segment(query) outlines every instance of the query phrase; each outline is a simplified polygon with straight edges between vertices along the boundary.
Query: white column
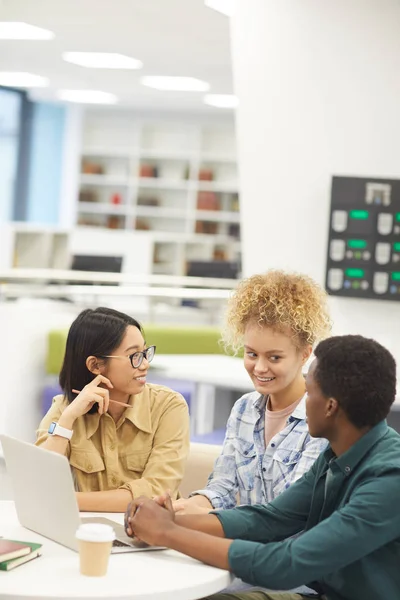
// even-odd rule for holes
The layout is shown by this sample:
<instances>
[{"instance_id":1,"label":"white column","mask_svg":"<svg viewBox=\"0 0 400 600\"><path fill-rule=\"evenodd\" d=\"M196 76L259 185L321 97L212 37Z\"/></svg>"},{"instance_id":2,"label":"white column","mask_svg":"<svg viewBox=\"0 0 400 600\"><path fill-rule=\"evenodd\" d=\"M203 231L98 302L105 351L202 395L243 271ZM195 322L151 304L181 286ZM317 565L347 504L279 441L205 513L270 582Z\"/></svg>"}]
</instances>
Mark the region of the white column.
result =
<instances>
[{"instance_id":1,"label":"white column","mask_svg":"<svg viewBox=\"0 0 400 600\"><path fill-rule=\"evenodd\" d=\"M61 227L68 228L74 227L76 223L76 214L79 190L79 184L80 162L82 138L82 122L83 112L81 106L67 105L66 119L63 150L63 158L59 215L59 224Z\"/></svg>"},{"instance_id":2,"label":"white column","mask_svg":"<svg viewBox=\"0 0 400 600\"><path fill-rule=\"evenodd\" d=\"M332 174L400 178L400 1L391 0L237 0L237 9L231 23L235 89L240 102L237 116L243 243L243 263L245 276L273 267L291 269L308 273L323 284L324 280L331 179ZM332 297L331 301L336 333L359 333L376 337L400 356L400 303L336 298Z\"/></svg>"}]
</instances>

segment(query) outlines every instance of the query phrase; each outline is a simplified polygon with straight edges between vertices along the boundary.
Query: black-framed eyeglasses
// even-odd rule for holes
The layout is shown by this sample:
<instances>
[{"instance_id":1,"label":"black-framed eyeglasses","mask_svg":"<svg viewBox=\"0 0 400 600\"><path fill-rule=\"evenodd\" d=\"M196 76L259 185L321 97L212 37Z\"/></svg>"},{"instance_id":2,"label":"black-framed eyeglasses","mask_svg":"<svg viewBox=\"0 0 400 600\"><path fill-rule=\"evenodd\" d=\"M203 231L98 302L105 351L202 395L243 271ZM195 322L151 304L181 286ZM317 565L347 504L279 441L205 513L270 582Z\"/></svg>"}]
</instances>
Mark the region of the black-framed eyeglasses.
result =
<instances>
[{"instance_id":1,"label":"black-framed eyeglasses","mask_svg":"<svg viewBox=\"0 0 400 600\"><path fill-rule=\"evenodd\" d=\"M150 346L142 352L139 351L127 356L121 355L102 355L103 358L129 358L132 367L136 369L140 367L144 359L146 358L147 362L151 363L155 355L156 350L156 346Z\"/></svg>"}]
</instances>

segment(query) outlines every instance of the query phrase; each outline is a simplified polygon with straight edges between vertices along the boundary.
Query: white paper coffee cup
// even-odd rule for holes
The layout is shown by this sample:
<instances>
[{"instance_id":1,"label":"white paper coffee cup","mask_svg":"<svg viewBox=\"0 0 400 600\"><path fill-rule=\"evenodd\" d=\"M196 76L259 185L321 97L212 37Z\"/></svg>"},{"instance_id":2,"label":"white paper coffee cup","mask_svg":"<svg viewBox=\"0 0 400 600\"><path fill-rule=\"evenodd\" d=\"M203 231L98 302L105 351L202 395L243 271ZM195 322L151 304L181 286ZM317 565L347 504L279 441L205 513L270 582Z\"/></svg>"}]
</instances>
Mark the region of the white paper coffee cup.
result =
<instances>
[{"instance_id":1,"label":"white paper coffee cup","mask_svg":"<svg viewBox=\"0 0 400 600\"><path fill-rule=\"evenodd\" d=\"M115 533L113 528L109 525L97 523L82 523L75 534L79 542L80 570L81 574L88 576L104 576L107 571L108 563L112 545L115 538Z\"/></svg>"}]
</instances>

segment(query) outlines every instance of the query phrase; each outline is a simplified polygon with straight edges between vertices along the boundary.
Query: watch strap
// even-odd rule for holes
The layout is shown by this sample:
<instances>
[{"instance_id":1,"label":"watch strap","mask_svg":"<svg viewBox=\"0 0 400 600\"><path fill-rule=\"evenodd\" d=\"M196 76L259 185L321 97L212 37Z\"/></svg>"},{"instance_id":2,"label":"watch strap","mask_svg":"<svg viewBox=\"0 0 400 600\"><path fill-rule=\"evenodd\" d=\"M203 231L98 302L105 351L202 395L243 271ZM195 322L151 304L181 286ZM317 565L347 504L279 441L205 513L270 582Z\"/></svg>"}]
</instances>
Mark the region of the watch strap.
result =
<instances>
[{"instance_id":1,"label":"watch strap","mask_svg":"<svg viewBox=\"0 0 400 600\"><path fill-rule=\"evenodd\" d=\"M62 437L63 437L69 440L71 439L73 434L73 430L68 429L61 426L56 422L52 422L49 427L48 432L50 435L56 435Z\"/></svg>"}]
</instances>

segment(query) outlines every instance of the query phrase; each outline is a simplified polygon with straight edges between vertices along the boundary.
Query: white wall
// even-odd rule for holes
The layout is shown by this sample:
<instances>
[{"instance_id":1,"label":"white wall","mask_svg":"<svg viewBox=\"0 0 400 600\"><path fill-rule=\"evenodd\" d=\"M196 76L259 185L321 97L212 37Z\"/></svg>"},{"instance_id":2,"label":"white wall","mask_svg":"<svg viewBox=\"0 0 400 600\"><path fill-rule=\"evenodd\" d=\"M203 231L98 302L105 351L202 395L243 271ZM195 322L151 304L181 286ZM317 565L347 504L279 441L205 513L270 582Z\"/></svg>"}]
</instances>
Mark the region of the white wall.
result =
<instances>
[{"instance_id":1,"label":"white wall","mask_svg":"<svg viewBox=\"0 0 400 600\"><path fill-rule=\"evenodd\" d=\"M66 123L63 144L63 160L61 182L61 190L59 206L59 216L58 223L63 227L73 227L76 222L76 218L77 202L79 186L80 158L82 130L82 108L78 105L69 105L66 110Z\"/></svg>"},{"instance_id":2,"label":"white wall","mask_svg":"<svg viewBox=\"0 0 400 600\"><path fill-rule=\"evenodd\" d=\"M237 117L240 178L244 275L248 275L274 267L306 272L323 285L324 280L330 196L330 183L332 174L400 178L400 3L396 0L324 0L237 0L237 14L232 20L232 41L235 87L240 103ZM392 350L400 361L400 304L395 302L349 299L331 297L331 304L336 333L358 333L376 338Z\"/></svg>"},{"instance_id":3,"label":"white wall","mask_svg":"<svg viewBox=\"0 0 400 600\"><path fill-rule=\"evenodd\" d=\"M6 222L12 218L18 162L20 125L19 121L22 102L22 97L13 91L4 88L0 90L0 167L0 223Z\"/></svg>"},{"instance_id":4,"label":"white wall","mask_svg":"<svg viewBox=\"0 0 400 600\"><path fill-rule=\"evenodd\" d=\"M45 362L47 339L46 332L53 328L69 327L79 310L76 306L66 303L56 303L49 301L35 301L29 299L11 303L0 303L0 329L1 333L0 356L0 380L2 384L2 397L0 403L0 433L4 432L32 442L35 438L35 431L41 419L42 414L41 407L42 394L45 383Z\"/></svg>"}]
</instances>

